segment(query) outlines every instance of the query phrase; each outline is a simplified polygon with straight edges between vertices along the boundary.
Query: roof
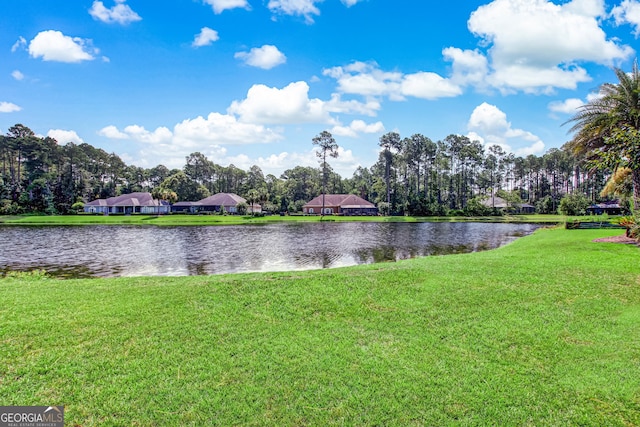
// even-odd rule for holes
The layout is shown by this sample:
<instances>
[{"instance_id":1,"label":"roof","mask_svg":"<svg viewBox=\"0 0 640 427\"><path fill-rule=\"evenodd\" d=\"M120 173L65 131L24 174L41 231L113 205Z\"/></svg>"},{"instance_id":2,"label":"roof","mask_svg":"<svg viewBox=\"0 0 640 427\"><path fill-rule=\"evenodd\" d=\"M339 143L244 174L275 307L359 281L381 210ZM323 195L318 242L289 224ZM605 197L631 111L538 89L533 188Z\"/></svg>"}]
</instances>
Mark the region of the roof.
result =
<instances>
[{"instance_id":1,"label":"roof","mask_svg":"<svg viewBox=\"0 0 640 427\"><path fill-rule=\"evenodd\" d=\"M245 199L233 193L218 193L206 198L199 201L198 204L204 206L236 206L240 203L246 203Z\"/></svg>"},{"instance_id":2,"label":"roof","mask_svg":"<svg viewBox=\"0 0 640 427\"><path fill-rule=\"evenodd\" d=\"M506 200L502 198L496 196L492 196L487 199L482 201L481 203L485 206L489 207L502 208L507 208L508 206Z\"/></svg>"},{"instance_id":3,"label":"roof","mask_svg":"<svg viewBox=\"0 0 640 427\"><path fill-rule=\"evenodd\" d=\"M350 194L325 194L324 207L339 206L343 208L375 208L375 205L358 196ZM303 207L322 207L322 194L307 203Z\"/></svg>"},{"instance_id":4,"label":"roof","mask_svg":"<svg viewBox=\"0 0 640 427\"><path fill-rule=\"evenodd\" d=\"M86 206L158 206L159 202L153 199L151 193L145 192L134 192L136 193L125 194L118 196L105 199L97 199L84 205Z\"/></svg>"},{"instance_id":5,"label":"roof","mask_svg":"<svg viewBox=\"0 0 640 427\"><path fill-rule=\"evenodd\" d=\"M185 201L181 201L183 202L178 202L173 204L173 206L179 206L177 207L184 206L188 207L195 206L199 206L201 205L200 202L195 202Z\"/></svg>"},{"instance_id":6,"label":"roof","mask_svg":"<svg viewBox=\"0 0 640 427\"><path fill-rule=\"evenodd\" d=\"M619 209L621 208L620 204L616 203L617 202L613 202L611 203L606 203L592 204L588 207L594 209L596 208L605 209Z\"/></svg>"}]
</instances>

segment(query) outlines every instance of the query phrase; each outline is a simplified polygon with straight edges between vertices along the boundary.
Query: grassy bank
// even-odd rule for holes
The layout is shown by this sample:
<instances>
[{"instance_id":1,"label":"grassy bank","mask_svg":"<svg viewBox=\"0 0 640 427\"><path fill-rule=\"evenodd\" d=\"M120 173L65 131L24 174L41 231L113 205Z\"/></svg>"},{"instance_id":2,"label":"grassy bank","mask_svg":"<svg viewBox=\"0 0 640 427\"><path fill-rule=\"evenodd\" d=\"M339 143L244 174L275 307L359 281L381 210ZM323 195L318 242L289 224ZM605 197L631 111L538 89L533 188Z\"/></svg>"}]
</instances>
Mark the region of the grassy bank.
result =
<instances>
[{"instance_id":1,"label":"grassy bank","mask_svg":"<svg viewBox=\"0 0 640 427\"><path fill-rule=\"evenodd\" d=\"M98 215L70 215L66 216L58 215L49 216L39 215L9 216L0 216L0 224L11 225L85 225L100 224L176 226L177 225L221 225L254 224L289 221L304 222L333 221L396 222L457 222L464 221L487 222L516 222L539 223L563 223L568 219L584 218L591 221L595 217L569 217L562 215L522 215L475 217L420 217L398 216L385 217L381 216L305 216L301 215L283 216L278 215L259 217L232 215L223 216L219 215L181 215L175 214L162 216L148 215L112 215L108 216ZM596 217L600 219L608 219L608 217Z\"/></svg>"},{"instance_id":2,"label":"grassy bank","mask_svg":"<svg viewBox=\"0 0 640 427\"><path fill-rule=\"evenodd\" d=\"M619 230L584 230L544 229L499 249L487 252L408 260L396 263L306 272L228 275L207 277L56 280L37 276L0 279L0 401L4 405L65 405L66 425L98 426L111 425L267 425L290 426L315 425L570 425L617 426L640 425L640 250L635 246L590 242L597 237L619 234Z\"/></svg>"}]
</instances>

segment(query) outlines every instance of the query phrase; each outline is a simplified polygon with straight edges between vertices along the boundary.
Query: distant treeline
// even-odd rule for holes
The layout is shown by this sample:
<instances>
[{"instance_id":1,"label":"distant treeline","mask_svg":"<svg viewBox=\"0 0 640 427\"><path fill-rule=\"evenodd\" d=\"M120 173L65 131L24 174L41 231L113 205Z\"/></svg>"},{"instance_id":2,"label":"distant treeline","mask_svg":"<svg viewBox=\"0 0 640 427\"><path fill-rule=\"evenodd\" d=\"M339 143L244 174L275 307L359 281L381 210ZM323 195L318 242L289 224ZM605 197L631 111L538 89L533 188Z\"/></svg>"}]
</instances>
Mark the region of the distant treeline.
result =
<instances>
[{"instance_id":1,"label":"distant treeline","mask_svg":"<svg viewBox=\"0 0 640 427\"><path fill-rule=\"evenodd\" d=\"M485 148L481 143L460 135L452 135L435 142L420 134L404 138L393 132L380 137L381 151L377 162L369 168L359 167L351 178L343 178L329 167L326 188L327 193L353 193L377 204L383 213L416 215L487 214L486 209L479 200L497 194L512 201L530 203L540 213L555 213L562 198L569 194L578 194L590 201L597 201L608 177L605 173L588 171L583 161L564 149L552 149L542 156L517 157L496 145ZM304 203L322 193L322 168L297 166L287 170L279 177L269 174L265 176L258 164L245 171L233 165L220 166L198 151L188 155L183 169L169 169L162 164L148 169L125 164L120 157L85 143L77 145L70 142L61 146L55 139L38 137L27 127L18 123L0 138L0 214L38 213L57 214L74 213L87 201L140 191L152 192L160 188L174 192L178 201L195 201L219 192L236 193L272 212L299 212Z\"/></svg>"}]
</instances>

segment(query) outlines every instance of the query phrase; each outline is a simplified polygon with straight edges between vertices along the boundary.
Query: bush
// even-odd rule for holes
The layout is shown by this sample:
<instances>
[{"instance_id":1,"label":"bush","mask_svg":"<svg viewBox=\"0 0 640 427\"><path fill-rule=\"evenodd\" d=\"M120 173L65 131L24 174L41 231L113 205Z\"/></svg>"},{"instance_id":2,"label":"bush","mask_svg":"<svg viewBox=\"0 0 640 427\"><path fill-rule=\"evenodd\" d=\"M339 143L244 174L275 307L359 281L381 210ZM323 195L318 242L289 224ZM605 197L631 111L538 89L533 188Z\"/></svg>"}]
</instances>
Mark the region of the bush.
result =
<instances>
[{"instance_id":1,"label":"bush","mask_svg":"<svg viewBox=\"0 0 640 427\"><path fill-rule=\"evenodd\" d=\"M484 198L478 197L473 197L468 203L465 209L466 215L471 216L485 216L495 214L492 208L485 206L482 202Z\"/></svg>"},{"instance_id":2,"label":"bush","mask_svg":"<svg viewBox=\"0 0 640 427\"><path fill-rule=\"evenodd\" d=\"M248 204L244 202L242 202L237 205L237 213L240 215L246 215L248 211Z\"/></svg>"},{"instance_id":3,"label":"bush","mask_svg":"<svg viewBox=\"0 0 640 427\"><path fill-rule=\"evenodd\" d=\"M84 203L82 202L77 202L71 205L71 213L80 213L84 211Z\"/></svg>"},{"instance_id":4,"label":"bush","mask_svg":"<svg viewBox=\"0 0 640 427\"><path fill-rule=\"evenodd\" d=\"M570 215L574 216L585 215L587 207L590 205L590 202L583 194L575 193L567 195L560 201L560 205L558 209L559 213L565 215Z\"/></svg>"},{"instance_id":5,"label":"bush","mask_svg":"<svg viewBox=\"0 0 640 427\"><path fill-rule=\"evenodd\" d=\"M541 214L551 214L555 213L554 207L554 203L553 199L549 196L545 196L545 197L539 200L535 203L535 207L536 213Z\"/></svg>"}]
</instances>

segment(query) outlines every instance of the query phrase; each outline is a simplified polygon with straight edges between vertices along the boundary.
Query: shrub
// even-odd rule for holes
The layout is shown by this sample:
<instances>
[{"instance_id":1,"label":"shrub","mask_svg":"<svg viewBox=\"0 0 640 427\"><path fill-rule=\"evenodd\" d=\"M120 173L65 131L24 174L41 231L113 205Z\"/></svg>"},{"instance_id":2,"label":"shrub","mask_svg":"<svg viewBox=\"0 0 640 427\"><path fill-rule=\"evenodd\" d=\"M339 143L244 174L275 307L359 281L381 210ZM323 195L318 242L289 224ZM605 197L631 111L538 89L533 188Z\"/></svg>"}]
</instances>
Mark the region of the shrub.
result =
<instances>
[{"instance_id":1,"label":"shrub","mask_svg":"<svg viewBox=\"0 0 640 427\"><path fill-rule=\"evenodd\" d=\"M576 216L585 214L587 208L590 204L589 200L583 195L578 193L576 193L567 195L560 201L560 205L558 209L559 213L565 215L574 215Z\"/></svg>"}]
</instances>

